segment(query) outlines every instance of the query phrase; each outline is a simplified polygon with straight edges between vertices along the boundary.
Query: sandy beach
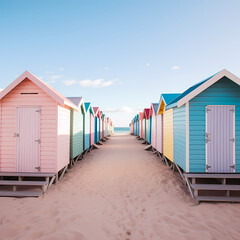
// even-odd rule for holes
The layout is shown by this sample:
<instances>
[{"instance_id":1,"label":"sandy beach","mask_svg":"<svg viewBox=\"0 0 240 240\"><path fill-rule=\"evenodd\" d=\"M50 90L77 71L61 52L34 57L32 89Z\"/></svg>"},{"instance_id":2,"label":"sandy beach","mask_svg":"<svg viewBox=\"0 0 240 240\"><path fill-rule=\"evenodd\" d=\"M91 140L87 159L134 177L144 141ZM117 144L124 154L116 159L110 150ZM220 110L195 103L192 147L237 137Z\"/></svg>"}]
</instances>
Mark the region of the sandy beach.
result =
<instances>
[{"instance_id":1,"label":"sandy beach","mask_svg":"<svg viewBox=\"0 0 240 240\"><path fill-rule=\"evenodd\" d=\"M82 160L77 163L64 177L61 182L54 185L40 198L0 198L0 239L20 239L24 240L33 239L71 239L86 240L126 240L195 239L240 239L240 204L220 203L202 203L198 205L191 197L182 181L167 168L156 155L151 152L144 151L144 146L136 138L127 134L113 136L98 150L93 150Z\"/></svg>"}]
</instances>

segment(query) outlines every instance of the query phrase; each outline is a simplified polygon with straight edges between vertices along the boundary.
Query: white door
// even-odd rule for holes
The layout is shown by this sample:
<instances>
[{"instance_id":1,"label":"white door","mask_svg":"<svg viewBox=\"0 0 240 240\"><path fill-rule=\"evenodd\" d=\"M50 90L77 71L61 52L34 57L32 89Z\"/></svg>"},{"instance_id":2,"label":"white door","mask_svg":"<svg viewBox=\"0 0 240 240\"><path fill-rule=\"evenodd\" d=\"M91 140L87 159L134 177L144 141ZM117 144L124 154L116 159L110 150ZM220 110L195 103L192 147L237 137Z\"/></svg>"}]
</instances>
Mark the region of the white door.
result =
<instances>
[{"instance_id":1,"label":"white door","mask_svg":"<svg viewBox=\"0 0 240 240\"><path fill-rule=\"evenodd\" d=\"M36 107L17 107L17 131L16 135L17 143L16 164L16 168L17 172L40 172L40 108Z\"/></svg>"},{"instance_id":2,"label":"white door","mask_svg":"<svg viewBox=\"0 0 240 240\"><path fill-rule=\"evenodd\" d=\"M206 169L208 172L225 173L230 172L234 172L235 168L235 106L207 106L206 109Z\"/></svg>"}]
</instances>

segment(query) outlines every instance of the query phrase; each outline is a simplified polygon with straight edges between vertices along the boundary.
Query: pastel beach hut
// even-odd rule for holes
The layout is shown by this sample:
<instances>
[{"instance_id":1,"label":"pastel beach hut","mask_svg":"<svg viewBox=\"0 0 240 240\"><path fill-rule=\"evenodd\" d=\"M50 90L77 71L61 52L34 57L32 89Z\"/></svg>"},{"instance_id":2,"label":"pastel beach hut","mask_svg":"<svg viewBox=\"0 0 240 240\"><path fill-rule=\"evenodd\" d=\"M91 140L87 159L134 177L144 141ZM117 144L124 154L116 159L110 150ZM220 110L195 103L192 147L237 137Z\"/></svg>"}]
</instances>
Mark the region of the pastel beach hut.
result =
<instances>
[{"instance_id":1,"label":"pastel beach hut","mask_svg":"<svg viewBox=\"0 0 240 240\"><path fill-rule=\"evenodd\" d=\"M151 144L154 149L158 148L157 147L157 117L158 103L151 103L150 110L150 123L151 139Z\"/></svg>"},{"instance_id":2,"label":"pastel beach hut","mask_svg":"<svg viewBox=\"0 0 240 240\"><path fill-rule=\"evenodd\" d=\"M84 131L85 111L85 106L82 97L68 97L68 98L71 102L77 106L78 110L77 112L75 109L71 109L70 118L70 157L71 161L74 161L74 159L79 157L84 151Z\"/></svg>"},{"instance_id":3,"label":"pastel beach hut","mask_svg":"<svg viewBox=\"0 0 240 240\"><path fill-rule=\"evenodd\" d=\"M140 131L139 120L139 114L137 114L136 119L137 129L136 133L137 131L136 135L139 136L139 131L140 133L139 129Z\"/></svg>"},{"instance_id":4,"label":"pastel beach hut","mask_svg":"<svg viewBox=\"0 0 240 240\"><path fill-rule=\"evenodd\" d=\"M144 112L144 109L143 111L143 118L142 122L143 126L143 138L145 141L146 135L146 120Z\"/></svg>"},{"instance_id":5,"label":"pastel beach hut","mask_svg":"<svg viewBox=\"0 0 240 240\"><path fill-rule=\"evenodd\" d=\"M150 110L149 108L145 108L144 111L145 127L145 139L148 143L152 142L150 140L150 132L149 134L150 128L150 119L149 121L150 117Z\"/></svg>"},{"instance_id":6,"label":"pastel beach hut","mask_svg":"<svg viewBox=\"0 0 240 240\"><path fill-rule=\"evenodd\" d=\"M78 107L51 87L29 72L26 71L0 93L0 133L1 137L0 154L0 170L1 176L44 176L49 177L55 175L58 177L58 173L67 167L69 163L70 151L70 109L78 110Z\"/></svg>"},{"instance_id":7,"label":"pastel beach hut","mask_svg":"<svg viewBox=\"0 0 240 240\"><path fill-rule=\"evenodd\" d=\"M143 138L143 112L140 112L139 115L139 134L140 138Z\"/></svg>"},{"instance_id":8,"label":"pastel beach hut","mask_svg":"<svg viewBox=\"0 0 240 240\"><path fill-rule=\"evenodd\" d=\"M157 114L157 143L156 147L157 151L161 153L162 155L164 152L164 143L165 145L165 151L166 157L168 157L172 156L173 136L173 114L170 113L172 112L167 112L166 116L165 117L166 105L168 104L175 99L181 94L178 93L168 93L164 94L161 94L158 107Z\"/></svg>"},{"instance_id":9,"label":"pastel beach hut","mask_svg":"<svg viewBox=\"0 0 240 240\"><path fill-rule=\"evenodd\" d=\"M103 113L104 112L100 111L100 118L101 116L100 123L100 141L104 136L103 137L104 134L104 126L103 121L104 123Z\"/></svg>"},{"instance_id":10,"label":"pastel beach hut","mask_svg":"<svg viewBox=\"0 0 240 240\"><path fill-rule=\"evenodd\" d=\"M91 110L90 113L90 145L91 147L94 143L95 137L95 116L93 108L91 107L92 112Z\"/></svg>"},{"instance_id":11,"label":"pastel beach hut","mask_svg":"<svg viewBox=\"0 0 240 240\"><path fill-rule=\"evenodd\" d=\"M240 202L240 184L239 186L240 172L240 79L225 69L216 74L194 85L181 94L180 96L167 105L166 109L173 111L173 151L173 162L184 172L184 176L188 184L189 190L193 197L200 201L233 201Z\"/></svg>"},{"instance_id":12,"label":"pastel beach hut","mask_svg":"<svg viewBox=\"0 0 240 240\"><path fill-rule=\"evenodd\" d=\"M205 172L214 173L229 173L240 172L240 85L240 79L225 69L193 86L188 89L166 107L173 111L174 119L173 123L174 127L174 152L173 161L186 172L197 172L201 173Z\"/></svg>"},{"instance_id":13,"label":"pastel beach hut","mask_svg":"<svg viewBox=\"0 0 240 240\"><path fill-rule=\"evenodd\" d=\"M104 137L107 137L107 117L105 113L104 116Z\"/></svg>"},{"instance_id":14,"label":"pastel beach hut","mask_svg":"<svg viewBox=\"0 0 240 240\"><path fill-rule=\"evenodd\" d=\"M93 109L95 117L95 125L94 138L94 142L97 143L100 141L100 123L101 119L100 121L101 116L100 115L100 111L99 107L93 107Z\"/></svg>"},{"instance_id":15,"label":"pastel beach hut","mask_svg":"<svg viewBox=\"0 0 240 240\"><path fill-rule=\"evenodd\" d=\"M92 126L92 121L95 121L91 119L94 117L94 113L92 107L91 108L91 103L87 102L85 104L84 102L85 108L85 112L86 110L85 116L84 133L84 150L86 150L90 148L91 144L92 137L94 140L94 128L92 131L91 124Z\"/></svg>"}]
</instances>

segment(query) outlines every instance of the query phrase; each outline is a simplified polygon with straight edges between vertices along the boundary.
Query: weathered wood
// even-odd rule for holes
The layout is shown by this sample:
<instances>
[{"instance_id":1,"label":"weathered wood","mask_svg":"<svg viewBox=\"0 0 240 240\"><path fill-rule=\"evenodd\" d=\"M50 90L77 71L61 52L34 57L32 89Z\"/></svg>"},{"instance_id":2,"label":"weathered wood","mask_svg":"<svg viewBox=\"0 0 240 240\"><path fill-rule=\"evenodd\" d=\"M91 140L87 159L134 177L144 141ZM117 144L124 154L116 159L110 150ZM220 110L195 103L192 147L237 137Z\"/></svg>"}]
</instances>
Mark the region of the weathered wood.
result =
<instances>
[{"instance_id":1,"label":"weathered wood","mask_svg":"<svg viewBox=\"0 0 240 240\"><path fill-rule=\"evenodd\" d=\"M3 176L10 177L10 176L13 177L11 176L18 177L51 177L55 175L55 173L28 173L12 172L0 172L0 176L5 177Z\"/></svg>"},{"instance_id":2,"label":"weathered wood","mask_svg":"<svg viewBox=\"0 0 240 240\"><path fill-rule=\"evenodd\" d=\"M0 183L0 185L11 185L15 186L13 185L18 186L41 186L47 184L47 181L17 181L13 180L15 181L7 180L1 180Z\"/></svg>"},{"instance_id":3,"label":"weathered wood","mask_svg":"<svg viewBox=\"0 0 240 240\"><path fill-rule=\"evenodd\" d=\"M185 182L186 182L190 193L193 199L194 197L195 199L194 193L193 195L193 191L191 187L191 183L190 183L188 178L185 177Z\"/></svg>"},{"instance_id":4,"label":"weathered wood","mask_svg":"<svg viewBox=\"0 0 240 240\"><path fill-rule=\"evenodd\" d=\"M152 149L152 145L147 145L149 146L146 146L144 150L149 151Z\"/></svg>"},{"instance_id":5,"label":"weathered wood","mask_svg":"<svg viewBox=\"0 0 240 240\"><path fill-rule=\"evenodd\" d=\"M218 196L198 196L195 198L199 201L206 201L221 202L240 202L240 197L232 197L224 196L226 197L222 196L220 197Z\"/></svg>"},{"instance_id":6,"label":"weathered wood","mask_svg":"<svg viewBox=\"0 0 240 240\"><path fill-rule=\"evenodd\" d=\"M57 176L53 176L50 181L48 185L48 188L52 185L56 177Z\"/></svg>"},{"instance_id":7,"label":"weathered wood","mask_svg":"<svg viewBox=\"0 0 240 240\"><path fill-rule=\"evenodd\" d=\"M231 174L227 173L226 174L224 173L220 174L218 173L214 174L216 173L184 173L184 177L185 176L188 178L217 178L221 179L228 178L235 179L233 178L238 179L240 179L240 174L236 173L229 173Z\"/></svg>"},{"instance_id":8,"label":"weathered wood","mask_svg":"<svg viewBox=\"0 0 240 240\"><path fill-rule=\"evenodd\" d=\"M228 190L235 191L240 191L240 185L232 185L216 184L193 184L190 186L194 189L203 190L226 190L224 191Z\"/></svg>"},{"instance_id":9,"label":"weathered wood","mask_svg":"<svg viewBox=\"0 0 240 240\"><path fill-rule=\"evenodd\" d=\"M99 147L95 144L93 144L92 147L94 149L100 149L100 147Z\"/></svg>"},{"instance_id":10,"label":"weathered wood","mask_svg":"<svg viewBox=\"0 0 240 240\"><path fill-rule=\"evenodd\" d=\"M41 191L0 191L0 196L3 197L38 197L42 195L44 193Z\"/></svg>"},{"instance_id":11,"label":"weathered wood","mask_svg":"<svg viewBox=\"0 0 240 240\"><path fill-rule=\"evenodd\" d=\"M101 145L102 145L104 144L100 141L96 144Z\"/></svg>"},{"instance_id":12,"label":"weathered wood","mask_svg":"<svg viewBox=\"0 0 240 240\"><path fill-rule=\"evenodd\" d=\"M67 168L67 166L65 166L59 178L59 182L63 177Z\"/></svg>"}]
</instances>

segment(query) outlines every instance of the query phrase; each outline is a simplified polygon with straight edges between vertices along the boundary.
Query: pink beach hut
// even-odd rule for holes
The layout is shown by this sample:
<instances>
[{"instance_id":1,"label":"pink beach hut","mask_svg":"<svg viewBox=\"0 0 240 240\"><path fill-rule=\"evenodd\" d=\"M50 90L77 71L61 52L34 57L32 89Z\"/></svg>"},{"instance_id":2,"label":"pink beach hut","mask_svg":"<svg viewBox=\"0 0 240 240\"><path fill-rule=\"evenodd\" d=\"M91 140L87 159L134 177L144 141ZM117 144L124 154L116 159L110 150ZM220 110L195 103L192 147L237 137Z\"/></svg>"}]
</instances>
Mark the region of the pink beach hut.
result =
<instances>
[{"instance_id":1,"label":"pink beach hut","mask_svg":"<svg viewBox=\"0 0 240 240\"><path fill-rule=\"evenodd\" d=\"M151 103L150 110L150 120L151 128L150 126L151 136L151 144L154 149L158 148L157 147L157 115L158 107L158 103Z\"/></svg>"},{"instance_id":2,"label":"pink beach hut","mask_svg":"<svg viewBox=\"0 0 240 240\"><path fill-rule=\"evenodd\" d=\"M143 112L140 112L139 115L139 125L140 131L139 132L140 138L143 138Z\"/></svg>"},{"instance_id":3,"label":"pink beach hut","mask_svg":"<svg viewBox=\"0 0 240 240\"><path fill-rule=\"evenodd\" d=\"M1 138L0 147L0 172L15 173L52 173L57 174L60 170L65 169L69 163L70 129L70 108L78 110L77 106L48 85L29 72L26 71L0 93L0 134Z\"/></svg>"},{"instance_id":4,"label":"pink beach hut","mask_svg":"<svg viewBox=\"0 0 240 240\"><path fill-rule=\"evenodd\" d=\"M90 145L92 146L94 144L95 132L95 116L93 108L92 107L92 111L90 113Z\"/></svg>"}]
</instances>

